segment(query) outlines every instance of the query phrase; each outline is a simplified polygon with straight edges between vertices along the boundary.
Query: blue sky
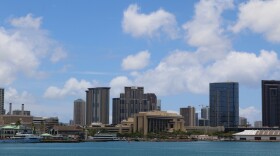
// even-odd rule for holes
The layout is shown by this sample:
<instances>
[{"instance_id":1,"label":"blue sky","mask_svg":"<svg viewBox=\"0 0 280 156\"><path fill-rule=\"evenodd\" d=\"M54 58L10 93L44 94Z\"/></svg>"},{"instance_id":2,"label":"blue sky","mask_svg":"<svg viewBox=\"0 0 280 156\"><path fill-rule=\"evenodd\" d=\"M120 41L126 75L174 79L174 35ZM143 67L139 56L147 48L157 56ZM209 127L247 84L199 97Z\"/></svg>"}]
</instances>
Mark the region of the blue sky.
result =
<instances>
[{"instance_id":1,"label":"blue sky","mask_svg":"<svg viewBox=\"0 0 280 156\"><path fill-rule=\"evenodd\" d=\"M280 14L280 1L274 0L269 1L253 0L249 1L235 0L208 0L194 1L187 0L175 1L147 1L143 0L135 1L92 1L88 0L78 1L22 1L10 0L1 2L0 9L0 86L5 88L5 107L7 111L9 102L13 102L13 109L20 109L21 103L36 116L58 116L62 122L68 122L73 117L73 101L78 98L85 98L85 91L87 87L111 86L111 98L116 97L123 91L124 86L145 86L145 92L155 92L162 101L162 109L165 110L178 112L180 107L195 106L199 112L200 105L208 105L209 97L208 91L210 82L218 82L237 81L240 85L240 115L248 118L250 122L261 119L261 95L260 85L262 79L280 79L279 64L280 18L276 15Z\"/></svg>"}]
</instances>

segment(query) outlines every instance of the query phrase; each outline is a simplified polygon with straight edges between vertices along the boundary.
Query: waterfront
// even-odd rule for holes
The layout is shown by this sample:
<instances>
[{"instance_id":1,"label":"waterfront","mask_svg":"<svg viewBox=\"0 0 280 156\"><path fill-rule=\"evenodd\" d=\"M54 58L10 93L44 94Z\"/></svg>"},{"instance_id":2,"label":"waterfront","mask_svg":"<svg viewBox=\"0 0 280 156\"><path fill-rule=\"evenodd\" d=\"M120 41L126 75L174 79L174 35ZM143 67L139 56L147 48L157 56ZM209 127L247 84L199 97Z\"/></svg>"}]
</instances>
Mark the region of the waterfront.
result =
<instances>
[{"instance_id":1,"label":"waterfront","mask_svg":"<svg viewBox=\"0 0 280 156\"><path fill-rule=\"evenodd\" d=\"M279 155L280 151L280 142L215 142L197 141L195 142L101 142L69 143L55 143L11 144L0 144L0 156L38 156L36 155L44 156L63 156L65 155L70 156L91 155L106 156L187 156L225 156L223 155L231 156L246 156L250 155L255 156L274 156Z\"/></svg>"}]
</instances>

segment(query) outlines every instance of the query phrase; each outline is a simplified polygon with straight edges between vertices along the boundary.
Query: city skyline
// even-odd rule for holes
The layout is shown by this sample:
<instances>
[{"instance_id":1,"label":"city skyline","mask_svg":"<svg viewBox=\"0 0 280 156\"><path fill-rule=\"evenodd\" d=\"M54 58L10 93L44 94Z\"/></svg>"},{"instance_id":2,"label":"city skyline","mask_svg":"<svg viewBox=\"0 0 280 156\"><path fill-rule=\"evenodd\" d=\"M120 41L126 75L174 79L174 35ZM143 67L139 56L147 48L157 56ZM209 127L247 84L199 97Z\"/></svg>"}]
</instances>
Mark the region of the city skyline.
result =
<instances>
[{"instance_id":1,"label":"city skyline","mask_svg":"<svg viewBox=\"0 0 280 156\"><path fill-rule=\"evenodd\" d=\"M34 116L58 116L60 121L67 122L73 117L73 100L80 98L85 99L85 89L104 86L110 87L110 109L112 105L112 98L117 98L125 86L143 86L147 92L155 93L160 100L162 110L179 113L179 108L193 106L199 110L200 105L209 106L209 83L230 81L239 83L239 104L240 116L247 118L250 123L261 119L262 113L262 103L261 80L280 80L278 51L280 42L279 21L276 16L270 16L280 14L280 2L276 0L266 1L200 0L187 0L176 2L164 2L157 0L152 2L142 1L111 1L107 2L97 1L70 2L65 0L59 1L40 1L29 0L24 2L13 1L2 1L0 8L0 88L5 88L5 104L6 114L11 102L15 108L19 108L23 102ZM111 108L108 114L112 114Z\"/></svg>"}]
</instances>

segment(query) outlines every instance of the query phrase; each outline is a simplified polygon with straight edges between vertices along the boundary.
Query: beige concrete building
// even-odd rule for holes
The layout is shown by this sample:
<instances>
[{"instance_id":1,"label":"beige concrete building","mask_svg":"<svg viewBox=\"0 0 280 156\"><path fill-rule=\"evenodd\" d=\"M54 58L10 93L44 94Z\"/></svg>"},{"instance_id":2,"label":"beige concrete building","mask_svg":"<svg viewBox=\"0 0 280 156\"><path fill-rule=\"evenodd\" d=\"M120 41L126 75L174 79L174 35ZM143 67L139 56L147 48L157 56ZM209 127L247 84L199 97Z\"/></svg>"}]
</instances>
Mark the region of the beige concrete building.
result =
<instances>
[{"instance_id":1,"label":"beige concrete building","mask_svg":"<svg viewBox=\"0 0 280 156\"><path fill-rule=\"evenodd\" d=\"M24 125L31 125L33 121L33 117L32 116L18 115L0 115L0 125L7 125L12 123L16 124L19 120L21 124Z\"/></svg>"},{"instance_id":2,"label":"beige concrete building","mask_svg":"<svg viewBox=\"0 0 280 156\"><path fill-rule=\"evenodd\" d=\"M74 108L73 117L73 121L75 125L85 125L85 101L81 99L78 99L74 101Z\"/></svg>"},{"instance_id":3,"label":"beige concrete building","mask_svg":"<svg viewBox=\"0 0 280 156\"><path fill-rule=\"evenodd\" d=\"M165 131L172 132L178 130L185 131L184 124L184 120L182 116L175 113L168 113L165 111L154 111L150 112L140 112L134 116L134 126L133 131L136 132L140 132L146 135L149 133L156 133Z\"/></svg>"},{"instance_id":4,"label":"beige concrete building","mask_svg":"<svg viewBox=\"0 0 280 156\"><path fill-rule=\"evenodd\" d=\"M187 126L192 126L190 127L195 126L196 126L196 121L195 108L190 106L186 107L188 108L180 108L180 115L182 115L184 119L185 123L184 125Z\"/></svg>"},{"instance_id":5,"label":"beige concrete building","mask_svg":"<svg viewBox=\"0 0 280 156\"><path fill-rule=\"evenodd\" d=\"M109 124L109 114L110 92L110 88L108 87L99 87L97 88L88 88L88 90L86 92L86 125L90 125L94 122L97 123L99 122L103 124Z\"/></svg>"}]
</instances>

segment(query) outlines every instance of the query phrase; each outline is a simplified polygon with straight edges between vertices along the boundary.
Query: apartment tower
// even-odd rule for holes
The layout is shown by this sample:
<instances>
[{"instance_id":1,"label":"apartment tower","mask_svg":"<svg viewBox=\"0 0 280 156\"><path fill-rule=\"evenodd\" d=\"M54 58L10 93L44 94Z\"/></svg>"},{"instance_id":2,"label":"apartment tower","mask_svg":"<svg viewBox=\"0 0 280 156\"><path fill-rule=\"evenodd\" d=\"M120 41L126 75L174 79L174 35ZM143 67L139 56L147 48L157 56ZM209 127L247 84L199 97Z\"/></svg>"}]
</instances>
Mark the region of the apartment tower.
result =
<instances>
[{"instance_id":1,"label":"apartment tower","mask_svg":"<svg viewBox=\"0 0 280 156\"><path fill-rule=\"evenodd\" d=\"M182 115L184 119L185 123L184 122L184 126L196 126L196 117L195 108L190 106L186 107L188 108L180 108L180 115Z\"/></svg>"},{"instance_id":2,"label":"apartment tower","mask_svg":"<svg viewBox=\"0 0 280 156\"><path fill-rule=\"evenodd\" d=\"M84 100L80 99L78 99L74 101L74 106L73 119L73 123L76 125L83 125L81 126L85 125L85 105L86 105Z\"/></svg>"},{"instance_id":3,"label":"apartment tower","mask_svg":"<svg viewBox=\"0 0 280 156\"><path fill-rule=\"evenodd\" d=\"M109 101L110 95L110 88L108 87L98 87L96 88L88 88L88 90L86 92L86 125L90 125L92 123L96 123L109 124L109 107L110 99Z\"/></svg>"},{"instance_id":4,"label":"apartment tower","mask_svg":"<svg viewBox=\"0 0 280 156\"><path fill-rule=\"evenodd\" d=\"M119 98L113 98L113 124L119 124L121 121L126 119L130 117L134 117L134 115L140 112L146 112L154 110L157 110L157 96L153 93L148 93L144 94L144 87L126 87L124 88L125 92L121 93Z\"/></svg>"}]
</instances>

